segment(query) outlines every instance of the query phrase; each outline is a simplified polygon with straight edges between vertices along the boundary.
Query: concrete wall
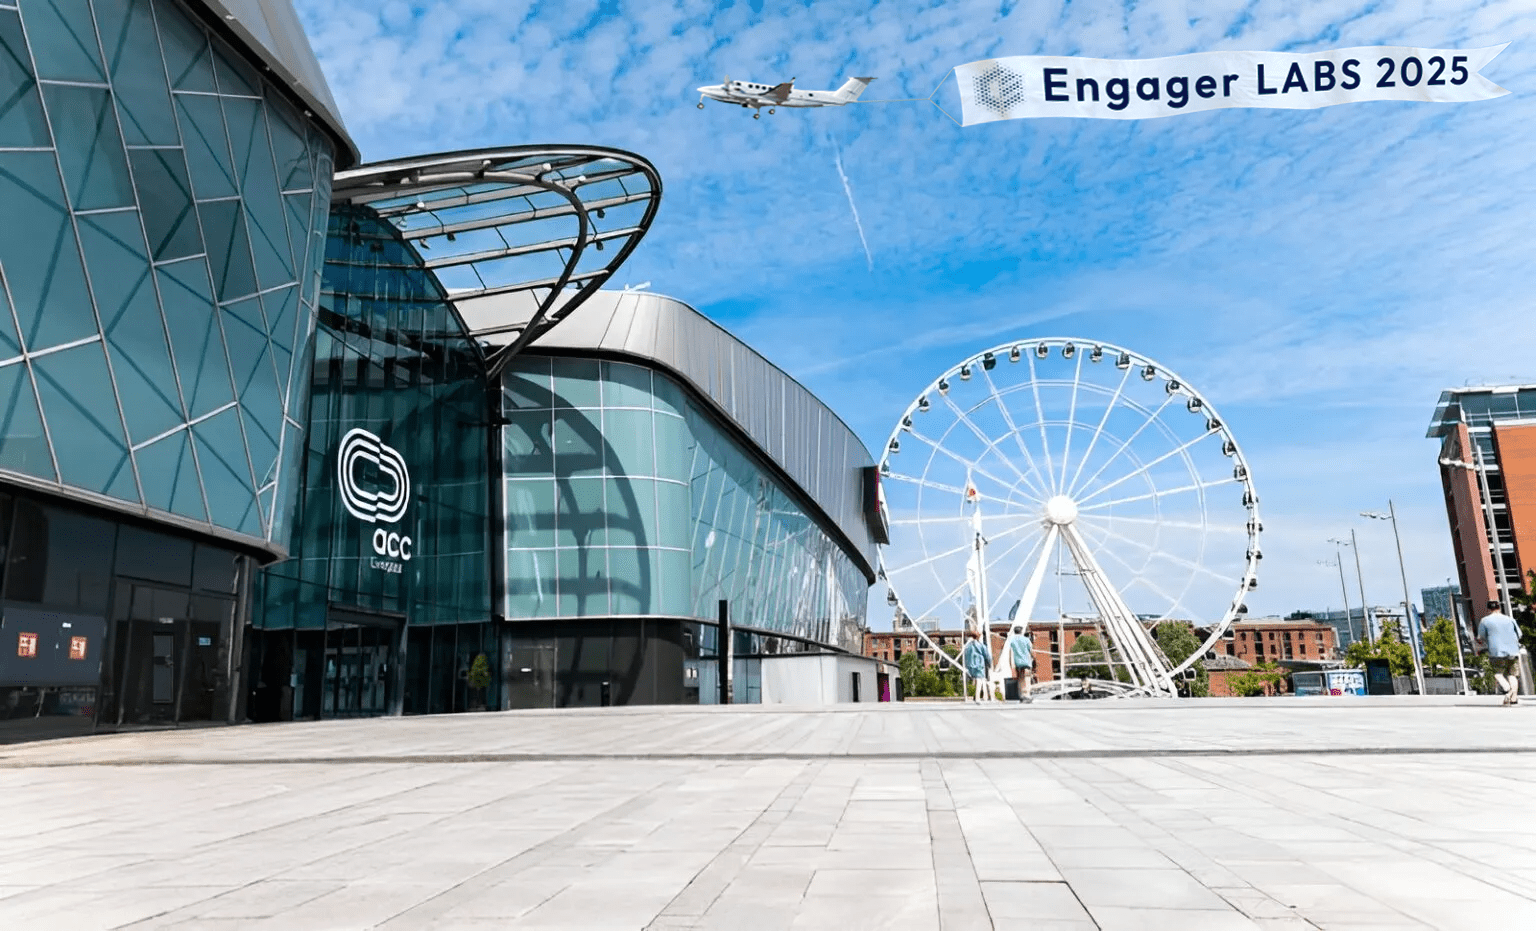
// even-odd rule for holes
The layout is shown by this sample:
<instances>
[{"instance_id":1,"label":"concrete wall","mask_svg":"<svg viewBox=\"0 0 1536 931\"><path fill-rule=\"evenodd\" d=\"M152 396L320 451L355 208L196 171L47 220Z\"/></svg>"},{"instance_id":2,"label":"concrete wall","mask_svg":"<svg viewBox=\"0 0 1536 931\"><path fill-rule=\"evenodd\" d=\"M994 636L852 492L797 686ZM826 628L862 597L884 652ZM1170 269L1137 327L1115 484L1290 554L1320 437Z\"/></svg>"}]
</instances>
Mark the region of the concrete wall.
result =
<instances>
[{"instance_id":1,"label":"concrete wall","mask_svg":"<svg viewBox=\"0 0 1536 931\"><path fill-rule=\"evenodd\" d=\"M859 703L867 703L879 701L878 677L883 667L869 658L839 654L804 654L764 657L761 661L761 703L769 704L824 705L853 702L853 673L860 675ZM886 667L892 679L892 696L894 700L897 673L894 668Z\"/></svg>"}]
</instances>

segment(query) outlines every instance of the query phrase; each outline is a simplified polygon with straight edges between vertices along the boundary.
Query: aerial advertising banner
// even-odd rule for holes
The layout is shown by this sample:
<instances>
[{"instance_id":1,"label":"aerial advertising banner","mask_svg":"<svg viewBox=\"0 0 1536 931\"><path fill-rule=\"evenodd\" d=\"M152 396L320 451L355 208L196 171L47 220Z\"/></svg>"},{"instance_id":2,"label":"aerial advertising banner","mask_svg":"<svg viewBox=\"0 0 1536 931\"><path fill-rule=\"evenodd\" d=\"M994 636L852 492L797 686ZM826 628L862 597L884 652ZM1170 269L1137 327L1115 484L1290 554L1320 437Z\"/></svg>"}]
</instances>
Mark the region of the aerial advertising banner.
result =
<instances>
[{"instance_id":1,"label":"aerial advertising banner","mask_svg":"<svg viewBox=\"0 0 1536 931\"><path fill-rule=\"evenodd\" d=\"M1155 59L1122 60L1048 56L1014 56L967 63L955 69L962 104L963 126L1018 118L1063 117L1145 119L1233 107L1306 109L1373 100L1457 102L1491 99L1510 92L1477 73L1507 45L1468 50L1430 49L1382 46L1298 54L1279 52L1210 52Z\"/></svg>"}]
</instances>

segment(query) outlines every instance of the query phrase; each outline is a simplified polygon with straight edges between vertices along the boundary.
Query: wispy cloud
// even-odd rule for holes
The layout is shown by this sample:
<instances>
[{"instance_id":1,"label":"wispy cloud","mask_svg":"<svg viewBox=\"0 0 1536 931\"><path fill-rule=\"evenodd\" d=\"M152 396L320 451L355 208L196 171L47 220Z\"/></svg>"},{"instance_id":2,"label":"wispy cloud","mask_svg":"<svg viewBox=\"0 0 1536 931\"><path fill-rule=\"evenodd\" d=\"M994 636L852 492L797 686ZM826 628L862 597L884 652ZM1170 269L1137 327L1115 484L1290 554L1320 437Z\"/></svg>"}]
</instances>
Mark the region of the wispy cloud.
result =
<instances>
[{"instance_id":1,"label":"wispy cloud","mask_svg":"<svg viewBox=\"0 0 1536 931\"><path fill-rule=\"evenodd\" d=\"M1536 372L1525 346L1536 279L1536 239L1528 234L1536 187L1528 162L1536 128L1536 14L1526 0L1402 5L1349 0L1282 5L1220 0L1192 8L1179 0L1057 5L968 0L921 5L829 0L787 10L690 0L622 5L494 0L297 0L347 121L368 158L486 145L578 141L626 147L655 161L667 185L658 221L623 273L702 307L807 383L878 450L903 406L948 365L992 343L1056 333L1126 344L1175 369L1216 403L1243 444L1266 504L1266 578L1255 611L1325 604L1331 583L1308 549L1381 497L1394 496L1403 518L1410 582L1443 583L1452 558L1426 421L1441 387ZM757 121L735 108L694 109L696 86L732 76L834 87L850 74L877 74L882 98L922 97L957 63L1008 53L1148 57L1221 49L1316 49L1378 44L1475 47L1511 42L1486 73L1512 95L1466 106L1377 102L1312 111L1228 111L1140 123L1040 119L960 129L926 103L784 111ZM935 98L956 113L953 81ZM846 235L848 211L856 214L859 242ZM828 137L838 140L831 166L823 158ZM848 168L860 188L854 209Z\"/></svg>"}]
</instances>

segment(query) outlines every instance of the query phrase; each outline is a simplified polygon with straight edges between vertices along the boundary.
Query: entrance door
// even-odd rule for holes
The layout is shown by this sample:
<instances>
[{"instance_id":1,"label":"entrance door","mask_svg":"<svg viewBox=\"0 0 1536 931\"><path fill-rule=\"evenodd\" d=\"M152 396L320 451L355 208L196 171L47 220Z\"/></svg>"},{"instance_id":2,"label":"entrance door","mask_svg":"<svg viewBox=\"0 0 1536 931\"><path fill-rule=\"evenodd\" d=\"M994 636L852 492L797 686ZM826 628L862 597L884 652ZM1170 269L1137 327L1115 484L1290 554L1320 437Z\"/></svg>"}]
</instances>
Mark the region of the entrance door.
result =
<instances>
[{"instance_id":1,"label":"entrance door","mask_svg":"<svg viewBox=\"0 0 1536 931\"><path fill-rule=\"evenodd\" d=\"M555 706L556 647L554 643L531 640L510 641L504 660L504 673L503 680L506 684L507 707L511 709L538 708L551 708Z\"/></svg>"},{"instance_id":2,"label":"entrance door","mask_svg":"<svg viewBox=\"0 0 1536 931\"><path fill-rule=\"evenodd\" d=\"M333 617L328 622L324 647L321 716L326 718L376 716L388 715L394 687L394 661L399 633L394 625L384 626L367 623L353 623Z\"/></svg>"}]
</instances>

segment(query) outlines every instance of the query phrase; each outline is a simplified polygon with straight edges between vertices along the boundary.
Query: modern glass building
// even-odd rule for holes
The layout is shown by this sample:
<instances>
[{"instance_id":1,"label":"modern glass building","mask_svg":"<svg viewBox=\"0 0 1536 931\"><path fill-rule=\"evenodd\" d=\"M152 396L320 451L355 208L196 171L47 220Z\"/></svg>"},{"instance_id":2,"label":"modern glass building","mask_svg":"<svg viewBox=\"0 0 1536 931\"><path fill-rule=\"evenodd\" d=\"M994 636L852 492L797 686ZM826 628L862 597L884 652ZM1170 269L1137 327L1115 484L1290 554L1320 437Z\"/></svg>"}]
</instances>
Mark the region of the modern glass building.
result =
<instances>
[{"instance_id":1,"label":"modern glass building","mask_svg":"<svg viewBox=\"0 0 1536 931\"><path fill-rule=\"evenodd\" d=\"M599 292L512 362L502 375L505 581L502 612L510 624L507 684L516 703L536 706L719 699L718 624L723 603L732 629L734 700L758 701L763 662L779 654L835 649L861 655L866 592L873 579L873 538L866 519L864 473L873 463L852 432L811 394L734 337L680 301L652 294ZM490 326L500 319L496 297L461 303L470 321ZM872 671L864 695L874 692Z\"/></svg>"},{"instance_id":2,"label":"modern glass building","mask_svg":"<svg viewBox=\"0 0 1536 931\"><path fill-rule=\"evenodd\" d=\"M758 699L763 665L782 653L858 653L876 526L872 460L850 431L805 389L683 303L601 290L650 228L662 191L654 167L631 153L585 146L512 147L361 164L287 0L0 0L0 206L13 221L0 230L0 722L35 734L136 726L594 704L718 700L722 670L740 702ZM729 643L718 633L722 603L732 625Z\"/></svg>"},{"instance_id":3,"label":"modern glass building","mask_svg":"<svg viewBox=\"0 0 1536 931\"><path fill-rule=\"evenodd\" d=\"M229 719L235 714L248 590L255 566L284 556L287 512L280 504L298 482L309 355L332 170L357 160L290 6L279 2L183 3L176 0L24 0L0 4L0 210L10 219L0 231L0 535L5 547L0 659L0 715L56 715L106 723Z\"/></svg>"}]
</instances>

